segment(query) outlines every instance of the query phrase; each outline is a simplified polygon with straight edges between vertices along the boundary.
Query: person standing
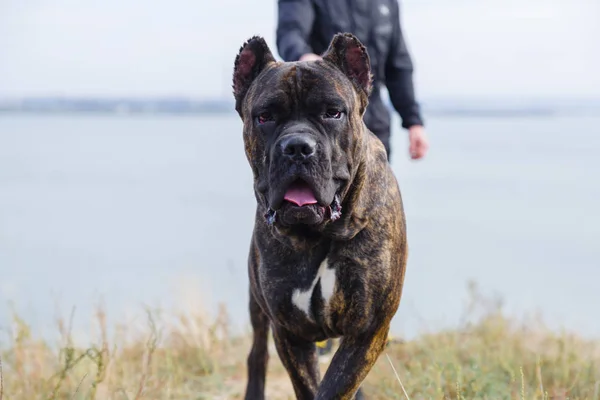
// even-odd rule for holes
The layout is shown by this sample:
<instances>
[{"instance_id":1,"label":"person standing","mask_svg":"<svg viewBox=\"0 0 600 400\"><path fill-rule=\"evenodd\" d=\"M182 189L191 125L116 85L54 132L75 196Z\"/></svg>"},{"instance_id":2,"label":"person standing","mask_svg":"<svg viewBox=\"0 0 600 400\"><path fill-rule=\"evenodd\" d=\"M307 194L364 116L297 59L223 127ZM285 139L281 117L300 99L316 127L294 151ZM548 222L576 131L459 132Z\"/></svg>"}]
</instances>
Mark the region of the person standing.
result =
<instances>
[{"instance_id":1,"label":"person standing","mask_svg":"<svg viewBox=\"0 0 600 400\"><path fill-rule=\"evenodd\" d=\"M391 134L391 116L381 96L381 87L386 86L393 107L400 115L402 128L408 130L410 156L414 161L423 158L427 153L429 146L419 105L416 99L413 81L413 64L405 42L400 24L400 13L398 0L278 0L278 16L276 32L276 43L279 54L284 61L308 61L319 60L336 33L345 32L354 34L366 47L369 55L373 77L373 88L364 117L365 124L384 144L389 162L391 158L390 138ZM333 350L332 340L326 340L317 344L320 356L324 357ZM356 398L363 398L362 390L358 391ZM392 339L388 335L388 344Z\"/></svg>"},{"instance_id":2,"label":"person standing","mask_svg":"<svg viewBox=\"0 0 600 400\"><path fill-rule=\"evenodd\" d=\"M392 105L401 117L402 127L408 130L410 155L413 160L421 159L427 153L429 146L419 105L415 98L415 92L413 84L413 64L402 33L398 0L278 0L278 17L276 33L276 43L279 54L284 61L307 61L320 59L335 34L341 32L353 33L366 47L370 58L373 77L373 88L364 117L365 124L384 144L389 162L391 158L390 137L390 114L381 97L381 87L386 86Z\"/></svg>"}]
</instances>

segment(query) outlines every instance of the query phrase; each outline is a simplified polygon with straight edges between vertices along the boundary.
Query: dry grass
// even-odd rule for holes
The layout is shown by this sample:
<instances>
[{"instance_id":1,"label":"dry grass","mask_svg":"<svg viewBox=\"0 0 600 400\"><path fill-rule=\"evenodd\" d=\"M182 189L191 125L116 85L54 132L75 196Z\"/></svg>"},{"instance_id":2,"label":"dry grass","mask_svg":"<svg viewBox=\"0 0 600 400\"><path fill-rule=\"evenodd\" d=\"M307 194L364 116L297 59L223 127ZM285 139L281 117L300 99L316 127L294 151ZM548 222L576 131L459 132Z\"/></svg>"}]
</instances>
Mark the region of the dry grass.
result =
<instances>
[{"instance_id":1,"label":"dry grass","mask_svg":"<svg viewBox=\"0 0 600 400\"><path fill-rule=\"evenodd\" d=\"M465 323L461 329L424 335L417 340L390 347L387 351L407 392L403 394L400 385L387 361L381 358L366 381L366 387L371 399L404 399L408 396L415 399L600 399L600 341L585 340L572 333L550 331L538 318L519 323L503 316L500 305L489 301L473 290L471 312L482 311L480 317L473 323Z\"/></svg>"},{"instance_id":2,"label":"dry grass","mask_svg":"<svg viewBox=\"0 0 600 400\"><path fill-rule=\"evenodd\" d=\"M83 349L74 345L70 330L71 322L58 321L57 326L61 338L59 346L54 346L36 337L25 322L14 314L9 335L1 340L0 400L103 399L242 399L245 382L245 361L250 343L247 337L230 337L226 312L222 309L215 319L204 316L175 315L166 320L159 312L147 312L147 330L138 333L122 326L109 336L104 313L100 309L95 316L98 340ZM538 321L516 322L503 316L500 308L490 305L474 291L473 305L484 305L484 312L475 322L463 324L460 329L423 335L416 340L390 345L365 382L365 390L370 399L600 399L600 342L586 341L573 334L551 332ZM291 399L291 385L275 354L272 350L268 379L268 397L274 399Z\"/></svg>"},{"instance_id":3,"label":"dry grass","mask_svg":"<svg viewBox=\"0 0 600 400\"><path fill-rule=\"evenodd\" d=\"M69 324L59 320L57 326L61 339L58 347L35 337L26 323L17 315L13 316L9 345L1 348L0 355L3 362L4 390L4 400L65 399L197 399L222 391L219 387L223 377L231 374L232 369L239 369L238 356L247 347L243 339L229 338L223 314L208 324L205 317L175 316L167 323L161 320L158 312L147 312L147 328L145 332L136 332L125 327L118 327L113 335L109 338L104 311L99 310L95 317L99 339L85 348L74 346Z\"/></svg>"}]
</instances>

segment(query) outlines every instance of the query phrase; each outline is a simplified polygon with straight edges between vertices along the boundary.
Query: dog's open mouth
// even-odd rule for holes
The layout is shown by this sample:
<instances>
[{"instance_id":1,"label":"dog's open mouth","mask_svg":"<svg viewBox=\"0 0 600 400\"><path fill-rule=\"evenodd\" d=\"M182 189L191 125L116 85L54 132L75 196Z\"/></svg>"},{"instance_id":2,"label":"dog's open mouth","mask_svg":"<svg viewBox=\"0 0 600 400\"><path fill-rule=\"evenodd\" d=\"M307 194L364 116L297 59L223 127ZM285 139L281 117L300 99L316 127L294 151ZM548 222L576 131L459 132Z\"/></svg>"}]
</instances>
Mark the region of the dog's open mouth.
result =
<instances>
[{"instance_id":1,"label":"dog's open mouth","mask_svg":"<svg viewBox=\"0 0 600 400\"><path fill-rule=\"evenodd\" d=\"M317 204L318 202L312 189L305 181L301 180L295 180L289 187L286 192L284 196L284 200L297 206L300 207L307 205Z\"/></svg>"},{"instance_id":2,"label":"dog's open mouth","mask_svg":"<svg viewBox=\"0 0 600 400\"><path fill-rule=\"evenodd\" d=\"M265 216L269 224L273 224L276 219L287 225L295 225L299 224L306 225L313 225L321 223L326 218L335 221L341 217L341 207L339 195L335 195L333 203L325 207L319 203L311 186L305 181L301 179L297 179L288 187L284 195L282 207L275 211L270 207Z\"/></svg>"},{"instance_id":3,"label":"dog's open mouth","mask_svg":"<svg viewBox=\"0 0 600 400\"><path fill-rule=\"evenodd\" d=\"M283 197L283 203L277 212L277 220L281 223L288 226L297 225L316 225L322 222L326 215L326 208L319 203L316 195L312 187L304 179L297 179L289 185ZM267 220L271 223L275 221L275 212L272 212L271 219L267 215Z\"/></svg>"}]
</instances>

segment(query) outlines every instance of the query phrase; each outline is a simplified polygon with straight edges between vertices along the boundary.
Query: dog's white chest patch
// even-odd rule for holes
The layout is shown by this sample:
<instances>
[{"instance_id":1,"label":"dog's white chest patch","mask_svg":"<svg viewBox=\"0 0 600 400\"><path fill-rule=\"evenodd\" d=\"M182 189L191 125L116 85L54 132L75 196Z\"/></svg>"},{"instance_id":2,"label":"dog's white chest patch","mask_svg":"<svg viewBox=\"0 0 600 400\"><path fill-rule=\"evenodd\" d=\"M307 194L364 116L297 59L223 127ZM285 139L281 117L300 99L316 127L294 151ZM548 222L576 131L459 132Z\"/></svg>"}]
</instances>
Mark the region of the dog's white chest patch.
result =
<instances>
[{"instance_id":1,"label":"dog's white chest patch","mask_svg":"<svg viewBox=\"0 0 600 400\"><path fill-rule=\"evenodd\" d=\"M329 268L327 259L326 257L320 265L317 274L307 290L295 289L292 296L292 303L306 314L310 319L310 305L313 292L318 282L320 281L321 290L321 294L325 305L327 305L331 297L333 296L336 282L335 268Z\"/></svg>"}]
</instances>

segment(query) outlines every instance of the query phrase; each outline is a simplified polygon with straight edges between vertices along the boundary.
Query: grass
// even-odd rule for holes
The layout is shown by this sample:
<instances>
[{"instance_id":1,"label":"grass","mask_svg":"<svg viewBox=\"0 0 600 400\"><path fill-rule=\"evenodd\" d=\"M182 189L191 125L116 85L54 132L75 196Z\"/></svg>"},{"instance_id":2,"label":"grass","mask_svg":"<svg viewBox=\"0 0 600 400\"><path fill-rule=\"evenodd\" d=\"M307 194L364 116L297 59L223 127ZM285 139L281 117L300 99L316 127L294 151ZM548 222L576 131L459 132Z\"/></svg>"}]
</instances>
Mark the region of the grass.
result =
<instances>
[{"instance_id":1,"label":"grass","mask_svg":"<svg viewBox=\"0 0 600 400\"><path fill-rule=\"evenodd\" d=\"M37 338L24 320L14 313L9 331L0 340L0 400L103 399L242 399L246 376L245 361L250 344L249 336L233 337L228 332L227 314L223 308L214 319L202 315L170 315L166 317L160 312L147 310L147 327L140 331L128 326L120 326L109 336L104 312L100 308L95 316L97 339L84 347L75 346L68 320L57 320L58 345ZM365 381L364 387L369 399L600 399L600 341L585 340L572 333L550 331L538 320L518 321L507 318L498 307L473 290L472 304L484 309L474 321L462 323L459 329L424 334L415 340L390 344ZM272 347L267 383L268 399L292 399L291 385ZM468 310L471 316L476 312L474 308Z\"/></svg>"}]
</instances>

